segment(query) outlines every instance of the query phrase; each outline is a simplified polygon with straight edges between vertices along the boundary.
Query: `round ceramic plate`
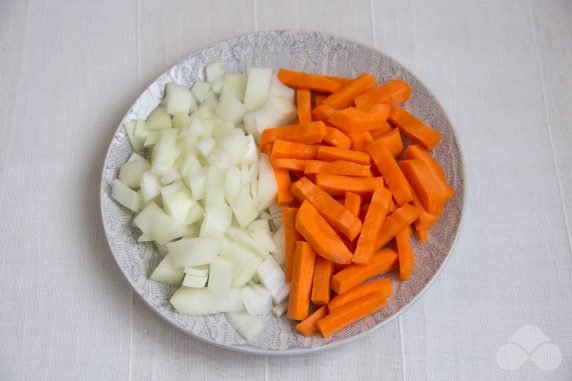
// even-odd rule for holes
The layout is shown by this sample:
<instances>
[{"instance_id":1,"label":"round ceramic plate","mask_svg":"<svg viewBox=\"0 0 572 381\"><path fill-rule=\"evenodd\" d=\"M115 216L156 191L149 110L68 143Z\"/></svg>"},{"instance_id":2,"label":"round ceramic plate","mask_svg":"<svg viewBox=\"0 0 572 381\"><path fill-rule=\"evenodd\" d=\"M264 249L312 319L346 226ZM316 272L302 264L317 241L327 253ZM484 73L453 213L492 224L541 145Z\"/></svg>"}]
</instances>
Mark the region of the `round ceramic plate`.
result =
<instances>
[{"instance_id":1,"label":"round ceramic plate","mask_svg":"<svg viewBox=\"0 0 572 381\"><path fill-rule=\"evenodd\" d=\"M459 146L449 119L434 95L410 72L390 57L362 44L319 32L297 31L267 31L243 35L212 45L193 54L178 63L153 82L139 97L123 118L110 144L103 169L101 187L101 206L103 223L110 248L117 263L137 294L158 314L172 324L191 336L225 348L259 354L289 354L309 352L332 347L359 337L380 327L399 314L424 292L443 267L450 254L456 239L463 209L464 193L463 165ZM132 151L129 141L121 125L131 119L145 119L149 113L162 100L165 84L172 82L189 86L198 79L202 79L205 63L220 57L227 72L245 72L252 66L277 68L281 67L345 77L354 77L365 72L371 73L380 83L399 77L412 86L412 95L404 107L442 133L443 139L432 153L443 166L448 180L456 190L456 196L447 205L440 221L431 231L429 243L422 245L412 238L412 244L416 260L413 273L407 282L394 282L394 295L390 298L388 307L344 329L327 339L316 336L307 338L295 332L295 325L284 317L279 319L270 314L264 318L265 331L248 343L227 323L223 314L194 317L178 315L168 302L175 288L149 280L149 275L161 260L153 245L136 242L140 233L132 224L133 214L111 199L111 189L120 167L128 158Z\"/></svg>"}]
</instances>

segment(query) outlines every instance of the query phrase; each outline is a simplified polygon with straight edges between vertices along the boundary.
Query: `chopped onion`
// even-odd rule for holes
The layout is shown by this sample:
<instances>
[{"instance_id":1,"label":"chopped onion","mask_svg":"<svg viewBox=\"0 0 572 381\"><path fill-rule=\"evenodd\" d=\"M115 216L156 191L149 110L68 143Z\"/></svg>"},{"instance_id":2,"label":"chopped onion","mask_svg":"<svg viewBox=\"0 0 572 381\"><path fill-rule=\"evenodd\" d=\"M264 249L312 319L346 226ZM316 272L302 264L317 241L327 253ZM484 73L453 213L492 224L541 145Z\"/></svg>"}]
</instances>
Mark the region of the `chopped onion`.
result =
<instances>
[{"instance_id":1,"label":"chopped onion","mask_svg":"<svg viewBox=\"0 0 572 381\"><path fill-rule=\"evenodd\" d=\"M285 245L284 226L280 225L276 231L273 236L273 240L276 248L276 252L272 253L274 258L279 265L283 265L285 260Z\"/></svg>"},{"instance_id":2,"label":"chopped onion","mask_svg":"<svg viewBox=\"0 0 572 381\"><path fill-rule=\"evenodd\" d=\"M246 286L240 289L242 301L246 310L251 314L256 315L264 315L270 312L272 308L272 298L270 292L261 288L254 288L250 286Z\"/></svg>"},{"instance_id":3,"label":"chopped onion","mask_svg":"<svg viewBox=\"0 0 572 381\"><path fill-rule=\"evenodd\" d=\"M151 166L148 161L143 158L139 156L133 160L130 160L123 165L120 170L118 179L124 184L130 188L134 190L139 189L141 180L144 173L149 170Z\"/></svg>"},{"instance_id":4,"label":"chopped onion","mask_svg":"<svg viewBox=\"0 0 572 381\"><path fill-rule=\"evenodd\" d=\"M150 113L146 120L145 127L148 130L158 130L167 129L172 127L171 116L167 112L164 107L158 106Z\"/></svg>"},{"instance_id":5,"label":"chopped onion","mask_svg":"<svg viewBox=\"0 0 572 381\"><path fill-rule=\"evenodd\" d=\"M245 94L247 81L247 75L243 74L225 74L223 82L222 94L229 94L235 97L242 102Z\"/></svg>"},{"instance_id":6,"label":"chopped onion","mask_svg":"<svg viewBox=\"0 0 572 381\"><path fill-rule=\"evenodd\" d=\"M199 103L203 103L206 98L211 94L211 86L209 83L201 81L196 81L193 86L192 85L191 91L194 97Z\"/></svg>"},{"instance_id":7,"label":"chopped onion","mask_svg":"<svg viewBox=\"0 0 572 381\"><path fill-rule=\"evenodd\" d=\"M243 185L237 201L233 207L233 211L234 215L241 227L247 227L251 222L257 218L258 212L255 204L250 194L250 186L247 185Z\"/></svg>"},{"instance_id":8,"label":"chopped onion","mask_svg":"<svg viewBox=\"0 0 572 381\"><path fill-rule=\"evenodd\" d=\"M220 97L218 106L215 112L218 117L225 121L235 123L241 120L247 111L246 107L236 97L231 94L227 93L223 93Z\"/></svg>"},{"instance_id":9,"label":"chopped onion","mask_svg":"<svg viewBox=\"0 0 572 381\"><path fill-rule=\"evenodd\" d=\"M286 300L282 302L273 307L272 312L276 318L278 318L282 316L287 311L288 305L288 301Z\"/></svg>"},{"instance_id":10,"label":"chopped onion","mask_svg":"<svg viewBox=\"0 0 572 381\"><path fill-rule=\"evenodd\" d=\"M219 297L223 297L229 293L231 289L232 280L233 266L231 262L221 257L217 257L211 262L210 266L210 270L208 288L212 293Z\"/></svg>"},{"instance_id":11,"label":"chopped onion","mask_svg":"<svg viewBox=\"0 0 572 381\"><path fill-rule=\"evenodd\" d=\"M204 288L207 282L208 277L206 276L199 276L187 274L185 274L185 275L182 286L184 287L195 288Z\"/></svg>"},{"instance_id":12,"label":"chopped onion","mask_svg":"<svg viewBox=\"0 0 572 381\"><path fill-rule=\"evenodd\" d=\"M225 197L229 204L232 205L234 204L238 197L241 189L241 175L240 170L236 167L230 167L227 171L225 182Z\"/></svg>"},{"instance_id":13,"label":"chopped onion","mask_svg":"<svg viewBox=\"0 0 572 381\"><path fill-rule=\"evenodd\" d=\"M124 206L134 212L139 212L142 204L142 199L139 193L136 192L128 187L119 180L115 178L112 190L111 197Z\"/></svg>"},{"instance_id":14,"label":"chopped onion","mask_svg":"<svg viewBox=\"0 0 572 381\"><path fill-rule=\"evenodd\" d=\"M185 267L184 269L184 273L187 274L197 276L208 276L209 272L209 265L201 265L203 266L189 267Z\"/></svg>"},{"instance_id":15,"label":"chopped onion","mask_svg":"<svg viewBox=\"0 0 572 381\"><path fill-rule=\"evenodd\" d=\"M154 239L155 242L159 244L165 244L177 238L185 236L188 232L184 223L178 219L171 216L159 209L154 216L154 222L150 233Z\"/></svg>"},{"instance_id":16,"label":"chopped onion","mask_svg":"<svg viewBox=\"0 0 572 381\"><path fill-rule=\"evenodd\" d=\"M204 315L222 312L234 312L244 310L239 289L231 289L229 293L224 298L220 298L215 295L206 288L199 288L201 289L181 287L174 294L171 298L170 302L178 313L186 315Z\"/></svg>"},{"instance_id":17,"label":"chopped onion","mask_svg":"<svg viewBox=\"0 0 572 381\"><path fill-rule=\"evenodd\" d=\"M242 336L248 341L252 340L254 338L261 333L264 328L264 324L261 318L252 315L246 312L226 312L225 316L230 325Z\"/></svg>"},{"instance_id":18,"label":"chopped onion","mask_svg":"<svg viewBox=\"0 0 572 381\"><path fill-rule=\"evenodd\" d=\"M266 101L270 87L272 76L272 70L268 68L261 68L253 67L249 70L244 99L244 104L249 111L254 111L260 109Z\"/></svg>"},{"instance_id":19,"label":"chopped onion","mask_svg":"<svg viewBox=\"0 0 572 381\"><path fill-rule=\"evenodd\" d=\"M189 112L194 111L197 107L196 102L190 90L184 86L171 83L166 84L164 103L166 112L171 115L175 115L180 113L185 114L189 114Z\"/></svg>"},{"instance_id":20,"label":"chopped onion","mask_svg":"<svg viewBox=\"0 0 572 381\"><path fill-rule=\"evenodd\" d=\"M208 159L210 154L214 148L216 143L213 138L207 137L209 138L204 138L196 142L196 148L205 162L208 162Z\"/></svg>"},{"instance_id":21,"label":"chopped onion","mask_svg":"<svg viewBox=\"0 0 572 381\"><path fill-rule=\"evenodd\" d=\"M204 199L206 191L207 178L208 174L208 168L204 167L194 170L188 177L187 184L190 186L192 194L195 200L200 200Z\"/></svg>"},{"instance_id":22,"label":"chopped onion","mask_svg":"<svg viewBox=\"0 0 572 381\"><path fill-rule=\"evenodd\" d=\"M274 173L267 154L261 153L259 161L258 193L257 207L259 211L264 210L274 203L278 189Z\"/></svg>"},{"instance_id":23,"label":"chopped onion","mask_svg":"<svg viewBox=\"0 0 572 381\"><path fill-rule=\"evenodd\" d=\"M178 181L168 186L161 188L161 194L164 207L166 212L172 216L187 224L191 224L201 219L202 217L202 208L193 198L191 193L181 181Z\"/></svg>"},{"instance_id":24,"label":"chopped onion","mask_svg":"<svg viewBox=\"0 0 572 381\"><path fill-rule=\"evenodd\" d=\"M142 152L143 150L145 140L147 136L147 131L145 131L145 121L141 120L133 120L126 122L123 126L128 136L133 149L136 152Z\"/></svg>"},{"instance_id":25,"label":"chopped onion","mask_svg":"<svg viewBox=\"0 0 572 381\"><path fill-rule=\"evenodd\" d=\"M213 206L218 205L224 202L224 190L225 182L226 170L216 166L212 165L208 169L206 187L205 202L206 206Z\"/></svg>"},{"instance_id":26,"label":"chopped onion","mask_svg":"<svg viewBox=\"0 0 572 381\"><path fill-rule=\"evenodd\" d=\"M227 230L226 235L228 239L241 245L255 253L264 259L271 258L270 254L254 239L246 232L242 229L234 227L231 227Z\"/></svg>"},{"instance_id":27,"label":"chopped onion","mask_svg":"<svg viewBox=\"0 0 572 381\"><path fill-rule=\"evenodd\" d=\"M280 298L282 297L283 289L287 284L285 280L285 275L281 268L277 262L270 258L265 260L259 267L256 273L261 283L268 289L275 301L277 303L281 302ZM288 296L289 289L286 294Z\"/></svg>"},{"instance_id":28,"label":"chopped onion","mask_svg":"<svg viewBox=\"0 0 572 381\"><path fill-rule=\"evenodd\" d=\"M162 211L154 202L150 202L150 203L146 205L144 209L134 218L134 224L146 235L152 236L151 232L155 223L155 217L157 213L161 213Z\"/></svg>"},{"instance_id":29,"label":"chopped onion","mask_svg":"<svg viewBox=\"0 0 572 381\"><path fill-rule=\"evenodd\" d=\"M185 238L178 241L167 244L169 251L168 255L175 266L186 267L190 267L208 264L218 255L221 247L221 242L220 238L214 237L202 237L200 238Z\"/></svg>"},{"instance_id":30,"label":"chopped onion","mask_svg":"<svg viewBox=\"0 0 572 381\"><path fill-rule=\"evenodd\" d=\"M243 286L249 282L255 274L258 267L262 262L262 260L258 255L235 243L228 244L228 252L220 255L233 264L232 281L232 287L239 287Z\"/></svg>"},{"instance_id":31,"label":"chopped onion","mask_svg":"<svg viewBox=\"0 0 572 381\"><path fill-rule=\"evenodd\" d=\"M184 274L182 267L177 267L173 265L168 257L165 257L159 264L153 272L150 277L150 279L156 282L169 284L175 286L180 285L183 280Z\"/></svg>"},{"instance_id":32,"label":"chopped onion","mask_svg":"<svg viewBox=\"0 0 572 381\"><path fill-rule=\"evenodd\" d=\"M269 92L269 96L281 97L287 100L289 103L294 104L295 100L295 90L287 86L280 81L277 76L273 76L271 82Z\"/></svg>"},{"instance_id":33,"label":"chopped onion","mask_svg":"<svg viewBox=\"0 0 572 381\"><path fill-rule=\"evenodd\" d=\"M223 235L230 226L232 218L232 211L230 207L224 203L206 207L206 212L202 224L200 234L201 237L206 236Z\"/></svg>"}]
</instances>

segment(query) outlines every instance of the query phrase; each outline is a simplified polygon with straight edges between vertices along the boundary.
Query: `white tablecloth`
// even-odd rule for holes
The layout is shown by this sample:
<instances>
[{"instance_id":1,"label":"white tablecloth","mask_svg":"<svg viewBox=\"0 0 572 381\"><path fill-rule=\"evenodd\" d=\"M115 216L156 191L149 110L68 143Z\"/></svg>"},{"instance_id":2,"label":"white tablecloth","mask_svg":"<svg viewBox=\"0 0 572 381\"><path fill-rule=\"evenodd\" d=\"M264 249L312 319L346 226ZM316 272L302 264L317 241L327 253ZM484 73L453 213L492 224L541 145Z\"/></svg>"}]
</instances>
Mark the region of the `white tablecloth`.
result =
<instances>
[{"instance_id":1,"label":"white tablecloth","mask_svg":"<svg viewBox=\"0 0 572 381\"><path fill-rule=\"evenodd\" d=\"M570 241L572 205L572 2L564 0L425 1L421 0L347 1L214 0L198 1L31 1L5 0L0 3L0 290L0 380L70 379L93 380L195 379L278 380L454 380L484 379L563 380L572 378L572 255ZM464 151L468 188L464 223L453 257L429 291L403 316L367 337L340 348L312 355L285 358L255 357L217 349L190 338L166 324L133 295L108 252L98 210L99 177L106 148L119 120L141 90L164 70L189 53L218 40L248 31L283 28L317 29L352 38L385 51L413 70L436 94L451 117Z\"/></svg>"}]
</instances>

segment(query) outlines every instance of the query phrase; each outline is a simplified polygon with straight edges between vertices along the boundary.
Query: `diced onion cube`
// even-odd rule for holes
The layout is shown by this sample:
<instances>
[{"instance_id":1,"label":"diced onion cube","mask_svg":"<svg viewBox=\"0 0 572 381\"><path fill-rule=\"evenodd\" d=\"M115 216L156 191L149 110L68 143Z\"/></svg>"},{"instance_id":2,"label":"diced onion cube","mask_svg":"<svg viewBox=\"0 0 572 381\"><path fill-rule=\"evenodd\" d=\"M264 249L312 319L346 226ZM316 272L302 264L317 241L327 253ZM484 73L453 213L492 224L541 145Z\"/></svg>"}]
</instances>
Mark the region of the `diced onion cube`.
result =
<instances>
[{"instance_id":1,"label":"diced onion cube","mask_svg":"<svg viewBox=\"0 0 572 381\"><path fill-rule=\"evenodd\" d=\"M211 86L209 83L201 81L196 81L193 86L192 85L191 91L196 100L200 103L203 103L206 98L211 94Z\"/></svg>"},{"instance_id":2,"label":"diced onion cube","mask_svg":"<svg viewBox=\"0 0 572 381\"><path fill-rule=\"evenodd\" d=\"M142 199L139 193L136 192L128 187L119 180L115 178L112 190L111 197L124 206L134 212L139 212L142 204Z\"/></svg>"},{"instance_id":3,"label":"diced onion cube","mask_svg":"<svg viewBox=\"0 0 572 381\"><path fill-rule=\"evenodd\" d=\"M267 99L272 77L272 70L267 68L262 68L252 67L249 71L245 93L244 104L249 111L254 111L259 109L263 106Z\"/></svg>"},{"instance_id":4,"label":"diced onion cube","mask_svg":"<svg viewBox=\"0 0 572 381\"><path fill-rule=\"evenodd\" d=\"M242 336L248 341L253 339L262 332L264 328L264 324L262 320L258 317L250 314L246 312L227 312L225 316L230 325Z\"/></svg>"},{"instance_id":5,"label":"diced onion cube","mask_svg":"<svg viewBox=\"0 0 572 381\"><path fill-rule=\"evenodd\" d=\"M146 121L146 129L151 130L158 130L170 128L172 127L171 117L166 111L164 107L158 106L150 113Z\"/></svg>"},{"instance_id":6,"label":"diced onion cube","mask_svg":"<svg viewBox=\"0 0 572 381\"><path fill-rule=\"evenodd\" d=\"M247 78L248 78L246 74L225 74L223 82L222 94L228 94L232 95L242 102L244 98L246 88Z\"/></svg>"},{"instance_id":7,"label":"diced onion cube","mask_svg":"<svg viewBox=\"0 0 572 381\"><path fill-rule=\"evenodd\" d=\"M224 76L224 69L222 63L218 60L213 60L206 65L205 70L206 77L207 81L212 83L214 81L220 77Z\"/></svg>"},{"instance_id":8,"label":"diced onion cube","mask_svg":"<svg viewBox=\"0 0 572 381\"><path fill-rule=\"evenodd\" d=\"M202 288L206 285L208 277L206 276L199 276L187 274L186 273L182 284L184 287L197 288Z\"/></svg>"},{"instance_id":9,"label":"diced onion cube","mask_svg":"<svg viewBox=\"0 0 572 381\"><path fill-rule=\"evenodd\" d=\"M219 297L223 297L230 292L232 282L232 278L233 266L231 262L221 257L217 257L211 262L210 267L209 279L208 288L212 293Z\"/></svg>"},{"instance_id":10,"label":"diced onion cube","mask_svg":"<svg viewBox=\"0 0 572 381\"><path fill-rule=\"evenodd\" d=\"M241 120L247 111L246 107L234 96L228 93L223 93L220 97L219 103L217 108L215 112L218 117L225 121L235 123Z\"/></svg>"},{"instance_id":11,"label":"diced onion cube","mask_svg":"<svg viewBox=\"0 0 572 381\"><path fill-rule=\"evenodd\" d=\"M166 86L164 102L165 106L165 111L171 115L175 115L179 113L187 114L191 111L195 110L197 106L196 102L190 90L184 86L172 83L168 83Z\"/></svg>"}]
</instances>

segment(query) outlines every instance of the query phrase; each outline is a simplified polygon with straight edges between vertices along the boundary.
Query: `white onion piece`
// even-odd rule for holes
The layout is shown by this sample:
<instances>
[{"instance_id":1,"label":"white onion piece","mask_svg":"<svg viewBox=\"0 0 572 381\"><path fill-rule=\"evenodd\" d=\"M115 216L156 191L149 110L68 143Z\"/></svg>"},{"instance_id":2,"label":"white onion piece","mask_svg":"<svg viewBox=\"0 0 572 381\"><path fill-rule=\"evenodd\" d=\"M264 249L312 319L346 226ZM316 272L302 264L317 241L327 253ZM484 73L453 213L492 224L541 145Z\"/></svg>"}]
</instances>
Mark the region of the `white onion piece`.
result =
<instances>
[{"instance_id":1,"label":"white onion piece","mask_svg":"<svg viewBox=\"0 0 572 381\"><path fill-rule=\"evenodd\" d=\"M240 101L243 102L246 89L247 79L248 78L246 74L225 74L223 82L222 94L229 94L235 97Z\"/></svg>"},{"instance_id":2,"label":"white onion piece","mask_svg":"<svg viewBox=\"0 0 572 381\"><path fill-rule=\"evenodd\" d=\"M230 207L224 203L206 207L206 212L202 224L200 233L200 237L209 236L223 235L230 226L232 218L232 211Z\"/></svg>"},{"instance_id":3,"label":"white onion piece","mask_svg":"<svg viewBox=\"0 0 572 381\"><path fill-rule=\"evenodd\" d=\"M275 244L272 238L272 235L269 229L253 229L250 234L255 241L268 252L272 253L276 253L277 249Z\"/></svg>"},{"instance_id":4,"label":"white onion piece","mask_svg":"<svg viewBox=\"0 0 572 381\"><path fill-rule=\"evenodd\" d=\"M244 310L239 289L232 289L225 298L220 298L215 295L206 288L199 288L201 289L181 287L174 294L171 298L170 302L178 313L186 315L204 315L222 312L234 312Z\"/></svg>"},{"instance_id":5,"label":"white onion piece","mask_svg":"<svg viewBox=\"0 0 572 381\"><path fill-rule=\"evenodd\" d=\"M232 164L232 160L230 155L227 150L220 146L216 146L211 152L208 158L208 164L216 166L220 168L225 169L229 168Z\"/></svg>"},{"instance_id":6,"label":"white onion piece","mask_svg":"<svg viewBox=\"0 0 572 381\"><path fill-rule=\"evenodd\" d=\"M253 67L249 70L244 99L244 104L249 111L254 111L259 109L263 106L267 99L272 77L272 70L268 68L261 68Z\"/></svg>"},{"instance_id":7,"label":"white onion piece","mask_svg":"<svg viewBox=\"0 0 572 381\"><path fill-rule=\"evenodd\" d=\"M159 132L161 131L152 131L147 134L147 135L144 142L144 147L151 147L155 145L158 140L160 135Z\"/></svg>"},{"instance_id":8,"label":"white onion piece","mask_svg":"<svg viewBox=\"0 0 572 381\"><path fill-rule=\"evenodd\" d=\"M186 224L191 224L201 219L202 217L202 208L193 198L191 193L185 185L180 180L172 184L161 189L161 196L165 211Z\"/></svg>"},{"instance_id":9,"label":"white onion piece","mask_svg":"<svg viewBox=\"0 0 572 381\"><path fill-rule=\"evenodd\" d=\"M146 205L144 209L134 218L134 224L146 235L152 236L151 232L155 223L155 217L157 213L161 213L162 211L154 202L150 202L150 203Z\"/></svg>"},{"instance_id":10,"label":"white onion piece","mask_svg":"<svg viewBox=\"0 0 572 381\"><path fill-rule=\"evenodd\" d=\"M230 227L226 232L226 237L230 240L239 244L250 250L260 256L261 258L266 259L271 258L270 254L254 239L245 231L242 229L234 227Z\"/></svg>"},{"instance_id":11,"label":"white onion piece","mask_svg":"<svg viewBox=\"0 0 572 381\"><path fill-rule=\"evenodd\" d=\"M231 289L232 279L233 266L231 262L221 257L217 257L211 262L210 267L209 280L208 285L208 289L214 294L219 297L223 297L229 293Z\"/></svg>"},{"instance_id":12,"label":"white onion piece","mask_svg":"<svg viewBox=\"0 0 572 381\"><path fill-rule=\"evenodd\" d=\"M206 138L200 139L196 144L196 148L199 153L204 161L207 162L210 154L214 148L216 143L212 138L208 137Z\"/></svg>"},{"instance_id":13,"label":"white onion piece","mask_svg":"<svg viewBox=\"0 0 572 381\"><path fill-rule=\"evenodd\" d=\"M208 172L208 168L202 167L194 171L188 176L187 181L187 185L189 185L193 196L195 200L200 200L204 199L206 191L206 187Z\"/></svg>"},{"instance_id":14,"label":"white onion piece","mask_svg":"<svg viewBox=\"0 0 572 381\"><path fill-rule=\"evenodd\" d=\"M225 316L230 325L242 336L248 341L252 340L254 338L262 332L264 328L264 323L261 318L252 315L246 312L227 312Z\"/></svg>"},{"instance_id":15,"label":"white onion piece","mask_svg":"<svg viewBox=\"0 0 572 381\"><path fill-rule=\"evenodd\" d=\"M148 171L151 166L148 161L143 158L136 158L138 159L130 160L121 167L118 178L124 184L130 188L134 190L139 189L141 180L144 173Z\"/></svg>"},{"instance_id":16,"label":"white onion piece","mask_svg":"<svg viewBox=\"0 0 572 381\"><path fill-rule=\"evenodd\" d=\"M247 149L241 161L241 163L243 163L249 166L253 165L258 159L258 147L252 134L248 134L246 137L247 141Z\"/></svg>"},{"instance_id":17,"label":"white onion piece","mask_svg":"<svg viewBox=\"0 0 572 381\"><path fill-rule=\"evenodd\" d=\"M276 231L273 236L273 240L276 247L276 252L272 253L274 258L279 265L283 265L285 260L285 247L284 226L280 225Z\"/></svg>"},{"instance_id":18,"label":"white onion piece","mask_svg":"<svg viewBox=\"0 0 572 381\"><path fill-rule=\"evenodd\" d=\"M213 121L212 138L216 140L217 142L236 129L235 123L225 121L221 119L216 116L214 116L212 120Z\"/></svg>"},{"instance_id":19,"label":"white onion piece","mask_svg":"<svg viewBox=\"0 0 572 381\"><path fill-rule=\"evenodd\" d=\"M198 276L208 276L209 272L209 265L204 265L200 266L190 267L185 267L184 269L184 273L186 274Z\"/></svg>"},{"instance_id":20,"label":"white onion piece","mask_svg":"<svg viewBox=\"0 0 572 381\"><path fill-rule=\"evenodd\" d=\"M213 93L217 95L221 94L223 85L223 78L222 76L212 81L214 82L211 82L212 87L211 89Z\"/></svg>"},{"instance_id":21,"label":"white onion piece","mask_svg":"<svg viewBox=\"0 0 572 381\"><path fill-rule=\"evenodd\" d=\"M206 98L211 94L211 86L209 83L201 81L196 81L193 85L191 89L191 91L194 97L199 103L203 103Z\"/></svg>"},{"instance_id":22,"label":"white onion piece","mask_svg":"<svg viewBox=\"0 0 572 381\"><path fill-rule=\"evenodd\" d=\"M208 82L212 82L221 77L224 75L224 68L222 64L219 60L214 60L206 64L205 68L205 72L206 78Z\"/></svg>"},{"instance_id":23,"label":"white onion piece","mask_svg":"<svg viewBox=\"0 0 572 381\"><path fill-rule=\"evenodd\" d=\"M172 167L164 171L162 171L162 176L160 180L160 181L163 185L167 185L171 184L176 181L181 179L181 175L179 171L174 167Z\"/></svg>"},{"instance_id":24,"label":"white onion piece","mask_svg":"<svg viewBox=\"0 0 572 381\"><path fill-rule=\"evenodd\" d=\"M175 115L179 113L188 114L196 109L197 105L195 100L190 90L184 86L173 83L167 83L165 91L165 97L163 101L165 106L165 111L171 115Z\"/></svg>"},{"instance_id":25,"label":"white onion piece","mask_svg":"<svg viewBox=\"0 0 572 381\"><path fill-rule=\"evenodd\" d=\"M164 107L158 106L150 113L146 120L145 127L148 130L158 130L167 129L172 127L171 116L167 112Z\"/></svg>"},{"instance_id":26,"label":"white onion piece","mask_svg":"<svg viewBox=\"0 0 572 381\"><path fill-rule=\"evenodd\" d=\"M123 126L129 138L131 144L134 151L139 152L143 152L144 142L147 135L145 128L145 121L141 120L133 120L126 122Z\"/></svg>"},{"instance_id":27,"label":"white onion piece","mask_svg":"<svg viewBox=\"0 0 572 381\"><path fill-rule=\"evenodd\" d=\"M208 278L207 276L200 276L185 274L185 278L184 276L182 287L196 288L204 288L207 282Z\"/></svg>"},{"instance_id":28,"label":"white onion piece","mask_svg":"<svg viewBox=\"0 0 572 381\"><path fill-rule=\"evenodd\" d=\"M245 114L243 120L246 131L256 136L259 136L260 132L266 129L278 126L275 116L272 115L266 110L263 109L258 111Z\"/></svg>"},{"instance_id":29,"label":"white onion piece","mask_svg":"<svg viewBox=\"0 0 572 381\"><path fill-rule=\"evenodd\" d=\"M202 237L200 238L186 238L167 244L169 251L168 255L175 266L188 267L198 266L208 264L218 255L221 247L221 240L217 237Z\"/></svg>"},{"instance_id":30,"label":"white onion piece","mask_svg":"<svg viewBox=\"0 0 572 381\"><path fill-rule=\"evenodd\" d=\"M153 272L150 277L150 279L156 282L169 284L175 286L180 285L183 280L184 275L183 268L174 266L168 257L165 257L159 264Z\"/></svg>"},{"instance_id":31,"label":"white onion piece","mask_svg":"<svg viewBox=\"0 0 572 381\"><path fill-rule=\"evenodd\" d=\"M215 112L218 117L225 121L235 123L241 120L247 111L246 107L234 96L228 93L223 93L220 97L218 106Z\"/></svg>"},{"instance_id":32,"label":"white onion piece","mask_svg":"<svg viewBox=\"0 0 572 381\"><path fill-rule=\"evenodd\" d=\"M241 188L241 175L240 170L236 167L230 167L227 172L225 182L225 197L229 204L231 205L235 204L240 192Z\"/></svg>"},{"instance_id":33,"label":"white onion piece","mask_svg":"<svg viewBox=\"0 0 572 381\"><path fill-rule=\"evenodd\" d=\"M225 182L226 170L213 165L208 168L206 187L205 202L206 206L213 206L218 205L224 203L224 190Z\"/></svg>"},{"instance_id":34,"label":"white onion piece","mask_svg":"<svg viewBox=\"0 0 572 381\"><path fill-rule=\"evenodd\" d=\"M273 301L276 304L282 303L284 301L288 298L290 291L290 286L287 282L280 291L272 295Z\"/></svg>"},{"instance_id":35,"label":"white onion piece","mask_svg":"<svg viewBox=\"0 0 572 381\"><path fill-rule=\"evenodd\" d=\"M179 156L179 152L176 147L176 143L178 134L178 131L174 129L166 129L161 131L158 139L153 149L151 162L153 170L160 173L166 171L172 167Z\"/></svg>"},{"instance_id":36,"label":"white onion piece","mask_svg":"<svg viewBox=\"0 0 572 381\"><path fill-rule=\"evenodd\" d=\"M282 302L273 307L272 311L273 315L277 318L281 317L287 311L288 305L288 301L286 300Z\"/></svg>"},{"instance_id":37,"label":"white onion piece","mask_svg":"<svg viewBox=\"0 0 572 381\"><path fill-rule=\"evenodd\" d=\"M142 198L139 193L136 192L128 187L119 180L115 178L112 190L111 197L125 207L129 209L134 212L139 212L142 205Z\"/></svg>"},{"instance_id":38,"label":"white onion piece","mask_svg":"<svg viewBox=\"0 0 572 381\"><path fill-rule=\"evenodd\" d=\"M201 168L201 164L195 155L191 152L187 152L184 157L179 166L179 170L181 174L185 177L187 177L194 171L200 168Z\"/></svg>"},{"instance_id":39,"label":"white onion piece","mask_svg":"<svg viewBox=\"0 0 572 381\"><path fill-rule=\"evenodd\" d=\"M232 281L232 287L239 287L243 286L249 282L255 274L258 267L262 262L262 260L258 255L235 243L232 243L228 245L225 255L221 253L222 256L233 264Z\"/></svg>"},{"instance_id":40,"label":"white onion piece","mask_svg":"<svg viewBox=\"0 0 572 381\"><path fill-rule=\"evenodd\" d=\"M270 312L272 308L272 299L271 294L267 291L263 292L255 289L249 286L246 286L240 289L242 301L246 310L251 314L256 315L264 315Z\"/></svg>"},{"instance_id":41,"label":"white onion piece","mask_svg":"<svg viewBox=\"0 0 572 381\"><path fill-rule=\"evenodd\" d=\"M249 140L244 134L242 130L235 128L230 131L225 135L219 139L219 143L229 154L233 165L237 165L243 161L246 154L248 150Z\"/></svg>"},{"instance_id":42,"label":"white onion piece","mask_svg":"<svg viewBox=\"0 0 572 381\"><path fill-rule=\"evenodd\" d=\"M285 275L280 266L274 259L266 259L259 267L256 273L261 283L268 289L271 294L273 298L278 298L281 291L287 284L285 280ZM282 300L280 300L275 303L278 303Z\"/></svg>"},{"instance_id":43,"label":"white onion piece","mask_svg":"<svg viewBox=\"0 0 572 381\"><path fill-rule=\"evenodd\" d=\"M262 212L260 218L254 221L249 225L247 229L249 233L251 233L258 229L269 230L269 226L268 221L267 219L262 218Z\"/></svg>"},{"instance_id":44,"label":"white onion piece","mask_svg":"<svg viewBox=\"0 0 572 381\"><path fill-rule=\"evenodd\" d=\"M173 240L184 236L189 233L184 223L176 218L171 216L159 209L154 217L154 222L150 233L153 237L156 243L161 244L165 244Z\"/></svg>"},{"instance_id":45,"label":"white onion piece","mask_svg":"<svg viewBox=\"0 0 572 381\"><path fill-rule=\"evenodd\" d=\"M180 131L183 131L184 129L189 127L191 122L188 114L186 113L178 113L173 116L172 121L172 127Z\"/></svg>"},{"instance_id":46,"label":"white onion piece","mask_svg":"<svg viewBox=\"0 0 572 381\"><path fill-rule=\"evenodd\" d=\"M257 204L258 210L261 211L267 208L274 203L278 190L278 188L274 174L268 155L261 153L259 159L258 195Z\"/></svg>"},{"instance_id":47,"label":"white onion piece","mask_svg":"<svg viewBox=\"0 0 572 381\"><path fill-rule=\"evenodd\" d=\"M280 81L276 76L272 76L271 85L270 84L269 94L270 98L272 96L281 97L293 104L295 101L295 90L287 86Z\"/></svg>"}]
</instances>

